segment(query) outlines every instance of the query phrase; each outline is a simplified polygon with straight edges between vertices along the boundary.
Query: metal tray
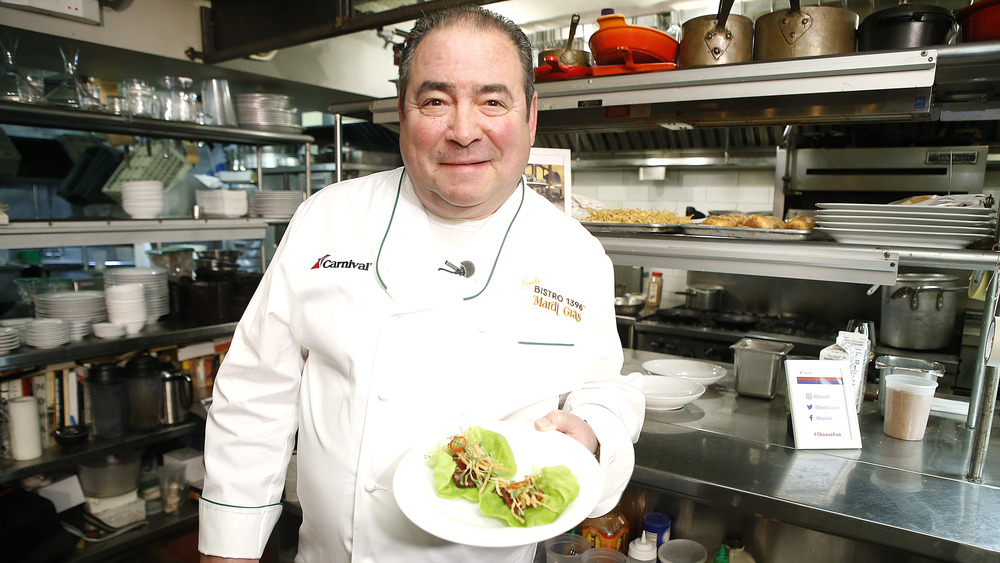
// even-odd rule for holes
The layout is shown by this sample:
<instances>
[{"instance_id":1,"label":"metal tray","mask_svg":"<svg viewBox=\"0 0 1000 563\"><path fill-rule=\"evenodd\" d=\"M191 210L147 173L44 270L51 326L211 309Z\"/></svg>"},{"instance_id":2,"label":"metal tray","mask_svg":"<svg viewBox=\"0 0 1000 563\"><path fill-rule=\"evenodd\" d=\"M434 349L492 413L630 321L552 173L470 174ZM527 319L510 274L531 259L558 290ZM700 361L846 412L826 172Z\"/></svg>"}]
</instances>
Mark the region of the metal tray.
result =
<instances>
[{"instance_id":1,"label":"metal tray","mask_svg":"<svg viewBox=\"0 0 1000 563\"><path fill-rule=\"evenodd\" d=\"M676 224L652 224L630 223L600 222L581 222L591 233L665 233L680 232L681 228L688 225Z\"/></svg>"},{"instance_id":2,"label":"metal tray","mask_svg":"<svg viewBox=\"0 0 1000 563\"><path fill-rule=\"evenodd\" d=\"M741 227L733 227L693 224L682 226L684 233L693 235L740 239L763 240L804 240L812 234L814 230L804 229L772 229Z\"/></svg>"}]
</instances>

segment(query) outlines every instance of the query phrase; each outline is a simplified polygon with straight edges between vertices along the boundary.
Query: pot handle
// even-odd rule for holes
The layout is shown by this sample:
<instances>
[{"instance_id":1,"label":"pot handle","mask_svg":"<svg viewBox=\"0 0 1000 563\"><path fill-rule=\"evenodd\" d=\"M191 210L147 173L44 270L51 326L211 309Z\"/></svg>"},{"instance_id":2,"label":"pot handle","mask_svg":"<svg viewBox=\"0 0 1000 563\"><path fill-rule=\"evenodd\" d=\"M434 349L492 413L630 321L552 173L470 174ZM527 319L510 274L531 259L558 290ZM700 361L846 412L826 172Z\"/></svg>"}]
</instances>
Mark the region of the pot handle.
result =
<instances>
[{"instance_id":1,"label":"pot handle","mask_svg":"<svg viewBox=\"0 0 1000 563\"><path fill-rule=\"evenodd\" d=\"M725 33L726 29L725 27L735 0L720 0L720 4L717 18L716 29L719 33Z\"/></svg>"},{"instance_id":2,"label":"pot handle","mask_svg":"<svg viewBox=\"0 0 1000 563\"><path fill-rule=\"evenodd\" d=\"M567 40L566 51L572 50L572 46L575 35L580 19L580 14L573 14L571 19L571 23Z\"/></svg>"},{"instance_id":3,"label":"pot handle","mask_svg":"<svg viewBox=\"0 0 1000 563\"><path fill-rule=\"evenodd\" d=\"M185 396L183 400L183 408L186 410L192 406L194 398L193 391L193 384L192 379L190 375L186 373L182 373L186 392Z\"/></svg>"},{"instance_id":4,"label":"pot handle","mask_svg":"<svg viewBox=\"0 0 1000 563\"><path fill-rule=\"evenodd\" d=\"M947 291L956 291L963 288L947 288L940 286L923 286L912 291L910 299L910 310L917 310L919 306L919 302L918 297L920 292L929 291L933 291L937 292L936 305L936 309L940 311L943 309L944 301L944 293Z\"/></svg>"}]
</instances>

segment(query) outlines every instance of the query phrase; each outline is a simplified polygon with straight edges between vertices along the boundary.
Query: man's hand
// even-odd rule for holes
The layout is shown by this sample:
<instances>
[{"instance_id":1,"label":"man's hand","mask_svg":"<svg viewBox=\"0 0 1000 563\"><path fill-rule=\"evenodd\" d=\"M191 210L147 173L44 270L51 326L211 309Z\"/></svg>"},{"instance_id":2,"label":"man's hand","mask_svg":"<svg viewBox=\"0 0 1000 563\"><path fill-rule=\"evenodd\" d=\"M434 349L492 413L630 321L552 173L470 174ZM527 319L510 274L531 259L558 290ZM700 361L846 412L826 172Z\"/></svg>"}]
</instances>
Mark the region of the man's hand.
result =
<instances>
[{"instance_id":1,"label":"man's hand","mask_svg":"<svg viewBox=\"0 0 1000 563\"><path fill-rule=\"evenodd\" d=\"M553 410L534 422L535 429L542 431L557 430L575 439L587 448L592 453L596 453L598 446L598 440L591 426L581 418L571 413L559 410Z\"/></svg>"}]
</instances>

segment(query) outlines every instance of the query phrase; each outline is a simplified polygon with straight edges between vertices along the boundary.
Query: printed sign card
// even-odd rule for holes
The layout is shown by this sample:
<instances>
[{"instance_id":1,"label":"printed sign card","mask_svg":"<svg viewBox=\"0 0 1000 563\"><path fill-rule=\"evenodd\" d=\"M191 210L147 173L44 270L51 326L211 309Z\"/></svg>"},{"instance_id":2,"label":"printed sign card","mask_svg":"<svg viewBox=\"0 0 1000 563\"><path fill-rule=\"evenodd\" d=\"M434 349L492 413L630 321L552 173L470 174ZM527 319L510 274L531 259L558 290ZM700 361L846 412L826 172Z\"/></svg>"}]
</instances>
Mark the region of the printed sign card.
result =
<instances>
[{"instance_id":1,"label":"printed sign card","mask_svg":"<svg viewBox=\"0 0 1000 563\"><path fill-rule=\"evenodd\" d=\"M858 449L862 447L857 414L854 403L854 396L848 361L810 360L786 360L785 364L795 446L798 449Z\"/></svg>"}]
</instances>

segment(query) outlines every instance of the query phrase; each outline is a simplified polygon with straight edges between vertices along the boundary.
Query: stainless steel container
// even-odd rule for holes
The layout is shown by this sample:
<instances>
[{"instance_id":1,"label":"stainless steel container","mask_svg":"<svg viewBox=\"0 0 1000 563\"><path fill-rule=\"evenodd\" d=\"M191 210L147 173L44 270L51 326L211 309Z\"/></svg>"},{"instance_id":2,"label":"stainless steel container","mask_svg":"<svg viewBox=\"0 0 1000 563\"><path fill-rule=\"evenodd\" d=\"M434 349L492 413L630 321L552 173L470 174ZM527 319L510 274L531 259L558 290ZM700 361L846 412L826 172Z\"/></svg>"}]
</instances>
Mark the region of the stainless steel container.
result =
<instances>
[{"instance_id":1,"label":"stainless steel container","mask_svg":"<svg viewBox=\"0 0 1000 563\"><path fill-rule=\"evenodd\" d=\"M734 367L735 389L738 394L753 397L771 399L776 395L778 382L784 374L784 360L786 356L792 349L794 345L790 343L758 339L745 338L730 347L734 350Z\"/></svg>"},{"instance_id":2,"label":"stainless steel container","mask_svg":"<svg viewBox=\"0 0 1000 563\"><path fill-rule=\"evenodd\" d=\"M686 307L692 309L700 311L712 312L717 311L721 308L722 298L725 291L724 287L720 285L696 284L688 287L686 291L676 293L686 296Z\"/></svg>"},{"instance_id":3,"label":"stainless steel container","mask_svg":"<svg viewBox=\"0 0 1000 563\"><path fill-rule=\"evenodd\" d=\"M876 357L876 367L879 371L879 388L877 400L879 413L884 415L886 388L886 376L895 374L915 376L937 382L938 378L944 375L945 367L939 362L913 358L909 358L891 355L885 355Z\"/></svg>"},{"instance_id":4,"label":"stainless steel container","mask_svg":"<svg viewBox=\"0 0 1000 563\"><path fill-rule=\"evenodd\" d=\"M948 345L952 338L956 317L959 285L957 276L942 274L912 273L899 275L897 283L892 286L883 286L881 304L881 326L879 335L883 343L893 347L923 350L939 349Z\"/></svg>"}]
</instances>

